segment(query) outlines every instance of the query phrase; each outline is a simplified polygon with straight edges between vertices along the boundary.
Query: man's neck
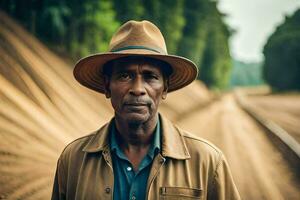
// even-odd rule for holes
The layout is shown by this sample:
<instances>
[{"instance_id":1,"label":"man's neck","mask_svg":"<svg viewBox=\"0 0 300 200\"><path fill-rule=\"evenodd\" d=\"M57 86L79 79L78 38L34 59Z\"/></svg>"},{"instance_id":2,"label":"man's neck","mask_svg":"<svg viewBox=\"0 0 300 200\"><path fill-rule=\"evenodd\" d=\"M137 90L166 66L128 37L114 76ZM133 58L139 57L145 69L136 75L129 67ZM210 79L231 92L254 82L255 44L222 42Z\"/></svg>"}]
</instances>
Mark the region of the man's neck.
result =
<instances>
[{"instance_id":1,"label":"man's neck","mask_svg":"<svg viewBox=\"0 0 300 200\"><path fill-rule=\"evenodd\" d=\"M115 122L116 128L119 134L120 134L118 138L121 140L122 148L127 148L130 146L132 146L136 148L141 148L149 146L151 144L152 138L158 119L158 115L157 115L144 123L131 123L122 119L121 119L116 116L115 118Z\"/></svg>"},{"instance_id":2,"label":"man's neck","mask_svg":"<svg viewBox=\"0 0 300 200\"><path fill-rule=\"evenodd\" d=\"M146 154L147 154L153 139L154 132L158 121L158 115L156 115L153 119L141 124L133 124L125 122L116 117L115 118L115 122L118 136L117 139L118 144L131 163L135 171L137 171L139 165L142 160Z\"/></svg>"}]
</instances>

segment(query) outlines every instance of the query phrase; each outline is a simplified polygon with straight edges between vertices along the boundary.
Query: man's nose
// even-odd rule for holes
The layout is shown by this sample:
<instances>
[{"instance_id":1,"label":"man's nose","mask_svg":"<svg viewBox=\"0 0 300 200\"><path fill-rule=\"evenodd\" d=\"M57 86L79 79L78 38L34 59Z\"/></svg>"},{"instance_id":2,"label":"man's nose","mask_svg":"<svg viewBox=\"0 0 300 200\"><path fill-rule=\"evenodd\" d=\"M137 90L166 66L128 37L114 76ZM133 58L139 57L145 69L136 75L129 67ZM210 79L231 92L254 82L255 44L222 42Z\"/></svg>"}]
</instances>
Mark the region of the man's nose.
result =
<instances>
[{"instance_id":1,"label":"man's nose","mask_svg":"<svg viewBox=\"0 0 300 200\"><path fill-rule=\"evenodd\" d=\"M130 90L130 94L137 96L145 95L146 93L145 86L144 88L144 83L143 79L139 76L138 76L133 80L131 89Z\"/></svg>"}]
</instances>

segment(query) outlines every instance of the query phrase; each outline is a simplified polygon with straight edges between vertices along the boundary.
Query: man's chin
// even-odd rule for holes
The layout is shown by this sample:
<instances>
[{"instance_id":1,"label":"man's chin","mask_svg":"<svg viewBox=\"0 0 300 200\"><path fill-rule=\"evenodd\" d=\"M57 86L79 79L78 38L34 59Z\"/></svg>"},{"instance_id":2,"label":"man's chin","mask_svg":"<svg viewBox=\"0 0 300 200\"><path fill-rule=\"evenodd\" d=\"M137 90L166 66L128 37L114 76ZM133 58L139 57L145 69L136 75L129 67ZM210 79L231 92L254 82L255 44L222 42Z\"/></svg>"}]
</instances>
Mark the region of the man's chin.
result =
<instances>
[{"instance_id":1,"label":"man's chin","mask_svg":"<svg viewBox=\"0 0 300 200\"><path fill-rule=\"evenodd\" d=\"M149 115L142 114L138 113L129 113L131 114L126 115L126 121L131 124L132 123L143 123L147 121L149 117Z\"/></svg>"},{"instance_id":2,"label":"man's chin","mask_svg":"<svg viewBox=\"0 0 300 200\"><path fill-rule=\"evenodd\" d=\"M130 124L136 124L136 125L144 123L149 120L149 114L135 113L128 113L123 117L125 117L124 119Z\"/></svg>"}]
</instances>

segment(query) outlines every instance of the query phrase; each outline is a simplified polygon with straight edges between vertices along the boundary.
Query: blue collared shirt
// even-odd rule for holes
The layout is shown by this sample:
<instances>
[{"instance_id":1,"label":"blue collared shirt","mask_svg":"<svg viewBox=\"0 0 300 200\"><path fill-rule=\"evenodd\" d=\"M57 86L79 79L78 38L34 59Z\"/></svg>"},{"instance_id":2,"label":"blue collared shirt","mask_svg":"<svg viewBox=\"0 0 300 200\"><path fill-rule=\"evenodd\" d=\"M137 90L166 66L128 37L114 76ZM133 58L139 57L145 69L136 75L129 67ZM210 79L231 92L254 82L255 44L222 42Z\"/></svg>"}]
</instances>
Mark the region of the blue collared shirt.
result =
<instances>
[{"instance_id":1,"label":"blue collared shirt","mask_svg":"<svg viewBox=\"0 0 300 200\"><path fill-rule=\"evenodd\" d=\"M155 129L153 140L147 154L143 159L139 165L138 170L135 172L132 165L126 156L118 145L116 136L117 132L115 125L115 123L113 123L111 130L110 142L110 146L112 154L113 167L114 173L114 185L113 200L142 200L146 198L147 182L151 167L152 162L155 156L160 150L160 124L159 119Z\"/></svg>"}]
</instances>

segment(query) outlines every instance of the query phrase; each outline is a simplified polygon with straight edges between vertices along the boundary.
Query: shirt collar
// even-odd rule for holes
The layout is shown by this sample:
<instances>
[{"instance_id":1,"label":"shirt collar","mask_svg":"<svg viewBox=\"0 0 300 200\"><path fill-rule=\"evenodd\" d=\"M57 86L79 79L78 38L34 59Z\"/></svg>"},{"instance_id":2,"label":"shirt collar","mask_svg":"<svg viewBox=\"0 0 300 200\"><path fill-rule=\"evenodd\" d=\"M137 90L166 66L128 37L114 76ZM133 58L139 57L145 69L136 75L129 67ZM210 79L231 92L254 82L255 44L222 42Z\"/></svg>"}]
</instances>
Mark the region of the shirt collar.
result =
<instances>
[{"instance_id":1,"label":"shirt collar","mask_svg":"<svg viewBox=\"0 0 300 200\"><path fill-rule=\"evenodd\" d=\"M161 144L160 148L162 152L162 156L166 157L170 157L176 159L189 159L190 155L188 149L184 140L184 135L183 131L172 124L171 122L161 115L160 114L161 140ZM87 143L83 149L83 151L90 153L98 152L105 150L109 150L108 142L109 144L109 138L110 128L113 122L111 119L110 123L106 124L95 133Z\"/></svg>"}]
</instances>

